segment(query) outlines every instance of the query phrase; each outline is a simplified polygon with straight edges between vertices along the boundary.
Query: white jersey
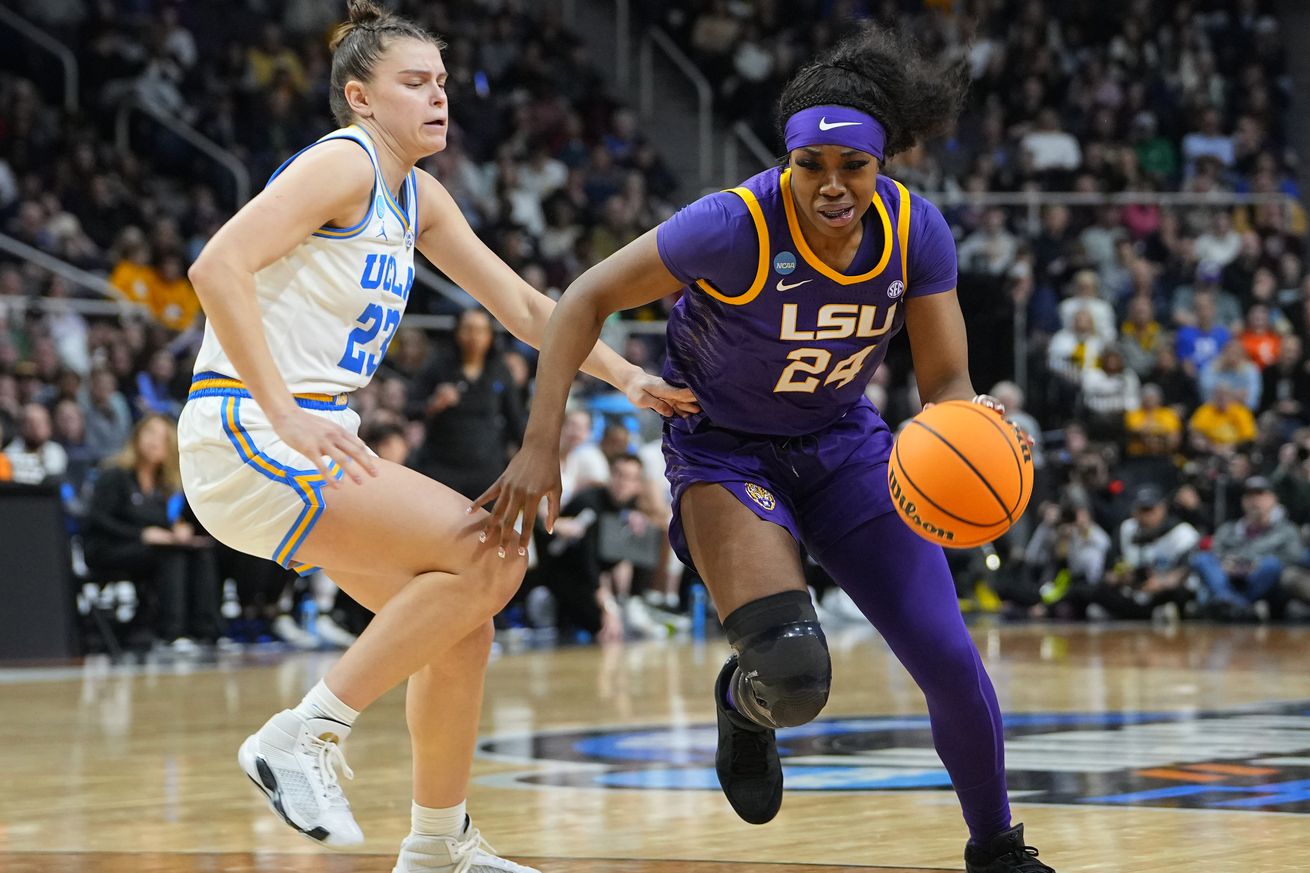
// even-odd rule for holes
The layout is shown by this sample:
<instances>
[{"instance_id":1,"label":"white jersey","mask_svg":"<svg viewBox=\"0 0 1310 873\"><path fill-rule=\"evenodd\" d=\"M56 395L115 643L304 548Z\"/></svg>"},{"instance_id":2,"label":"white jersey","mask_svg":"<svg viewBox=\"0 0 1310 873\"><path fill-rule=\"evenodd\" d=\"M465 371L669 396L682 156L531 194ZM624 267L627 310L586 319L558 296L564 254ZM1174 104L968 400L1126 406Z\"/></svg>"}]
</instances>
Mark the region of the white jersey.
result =
<instances>
[{"instance_id":1,"label":"white jersey","mask_svg":"<svg viewBox=\"0 0 1310 873\"><path fill-rule=\"evenodd\" d=\"M364 128L354 125L331 133L289 158L270 179L270 184L295 158L314 145L334 139L349 139L362 146L374 168L375 180L368 214L352 228L322 227L286 255L255 274L255 285L264 330L276 365L292 394L343 394L367 385L379 365L400 322L414 279L414 248L417 230L417 176L412 170L402 184L398 199L387 189L372 141ZM210 380L239 378L211 326L207 324L195 367L195 376Z\"/></svg>"}]
</instances>

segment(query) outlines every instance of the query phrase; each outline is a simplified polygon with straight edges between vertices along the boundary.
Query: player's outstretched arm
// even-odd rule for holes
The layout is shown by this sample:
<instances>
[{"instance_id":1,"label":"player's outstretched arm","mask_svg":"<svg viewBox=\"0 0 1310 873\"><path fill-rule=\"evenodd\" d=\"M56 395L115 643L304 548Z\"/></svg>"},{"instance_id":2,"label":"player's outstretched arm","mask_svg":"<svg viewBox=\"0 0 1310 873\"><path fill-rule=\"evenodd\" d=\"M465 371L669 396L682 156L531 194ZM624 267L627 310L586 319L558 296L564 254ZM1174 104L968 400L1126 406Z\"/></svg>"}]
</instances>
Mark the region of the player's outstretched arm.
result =
<instances>
[{"instance_id":1,"label":"player's outstretched arm","mask_svg":"<svg viewBox=\"0 0 1310 873\"><path fill-rule=\"evenodd\" d=\"M461 287L475 297L513 335L539 349L556 303L525 282L476 236L445 187L429 174L419 170L420 214L419 219L421 228L417 246L424 256ZM639 406L653 408L662 415L673 415L694 403L694 396L685 389L675 389L643 371L594 338L582 369L622 391Z\"/></svg>"},{"instance_id":2,"label":"player's outstretched arm","mask_svg":"<svg viewBox=\"0 0 1310 873\"><path fill-rule=\"evenodd\" d=\"M365 446L356 436L321 417L311 416L296 405L271 355L256 297L255 274L293 250L322 225L353 226L369 206L374 174L371 164L355 142L335 141L315 146L292 162L266 189L249 202L210 239L188 273L207 317L237 373L230 374L241 379L284 441L319 464L320 472L335 486L335 478L327 476L323 455L334 460L360 482L359 467L372 473L374 467Z\"/></svg>"},{"instance_id":3,"label":"player's outstretched arm","mask_svg":"<svg viewBox=\"0 0 1310 873\"><path fill-rule=\"evenodd\" d=\"M665 267L656 246L656 230L651 230L579 277L563 295L546 328L537 373L536 390L522 448L496 483L475 501L474 506L497 501L483 533L493 542L507 548L513 545L515 519L524 515L517 545L526 550L541 497L547 497L546 528L552 528L559 511L560 483L559 440L568 393L578 368L599 336L604 321L614 312L635 307L657 300L683 286Z\"/></svg>"}]
</instances>

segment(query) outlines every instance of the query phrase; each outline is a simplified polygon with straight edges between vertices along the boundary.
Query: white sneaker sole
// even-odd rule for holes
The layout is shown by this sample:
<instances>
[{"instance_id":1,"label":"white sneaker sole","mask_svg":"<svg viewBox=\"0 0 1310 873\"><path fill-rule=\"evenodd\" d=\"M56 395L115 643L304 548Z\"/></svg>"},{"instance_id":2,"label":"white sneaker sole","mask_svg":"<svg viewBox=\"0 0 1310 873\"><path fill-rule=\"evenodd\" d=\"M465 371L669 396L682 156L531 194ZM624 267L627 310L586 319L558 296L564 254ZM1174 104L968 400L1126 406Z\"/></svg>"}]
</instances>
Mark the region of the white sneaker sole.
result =
<instances>
[{"instance_id":1,"label":"white sneaker sole","mask_svg":"<svg viewBox=\"0 0 1310 873\"><path fill-rule=\"evenodd\" d=\"M297 833L316 844L333 849L348 849L362 844L363 840L352 840L343 842L340 836L335 837L322 826L306 829L290 817L282 800L282 792L275 775L263 757L258 754L258 737L252 734L240 746L237 758L242 770L265 798L273 812Z\"/></svg>"}]
</instances>

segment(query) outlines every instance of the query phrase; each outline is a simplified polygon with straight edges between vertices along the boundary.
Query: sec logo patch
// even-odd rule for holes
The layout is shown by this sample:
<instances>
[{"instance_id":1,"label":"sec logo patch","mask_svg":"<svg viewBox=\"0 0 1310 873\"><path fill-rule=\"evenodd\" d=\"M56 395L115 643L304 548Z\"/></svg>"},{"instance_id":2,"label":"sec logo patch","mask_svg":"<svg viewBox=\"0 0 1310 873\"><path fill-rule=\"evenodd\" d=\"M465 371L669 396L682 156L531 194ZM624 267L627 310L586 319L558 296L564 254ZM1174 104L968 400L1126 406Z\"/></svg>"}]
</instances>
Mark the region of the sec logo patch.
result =
<instances>
[{"instance_id":1,"label":"sec logo patch","mask_svg":"<svg viewBox=\"0 0 1310 873\"><path fill-rule=\"evenodd\" d=\"M900 280L895 280L889 285L887 293L890 299L897 299L905 292L905 284Z\"/></svg>"}]
</instances>

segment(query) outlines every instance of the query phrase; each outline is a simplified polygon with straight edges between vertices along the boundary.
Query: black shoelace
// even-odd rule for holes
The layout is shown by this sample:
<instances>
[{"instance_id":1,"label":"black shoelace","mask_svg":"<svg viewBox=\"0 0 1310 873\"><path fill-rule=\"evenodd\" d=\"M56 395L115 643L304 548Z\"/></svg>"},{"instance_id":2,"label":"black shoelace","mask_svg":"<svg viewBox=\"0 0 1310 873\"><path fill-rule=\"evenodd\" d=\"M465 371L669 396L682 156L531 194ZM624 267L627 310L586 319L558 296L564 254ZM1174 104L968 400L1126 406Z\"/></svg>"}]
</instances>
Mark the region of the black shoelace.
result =
<instances>
[{"instance_id":1,"label":"black shoelace","mask_svg":"<svg viewBox=\"0 0 1310 873\"><path fill-rule=\"evenodd\" d=\"M1038 860L1039 850L1034 846L1025 846L1007 854L1014 859L1019 863L1013 868L1016 873L1055 873L1054 869Z\"/></svg>"}]
</instances>

